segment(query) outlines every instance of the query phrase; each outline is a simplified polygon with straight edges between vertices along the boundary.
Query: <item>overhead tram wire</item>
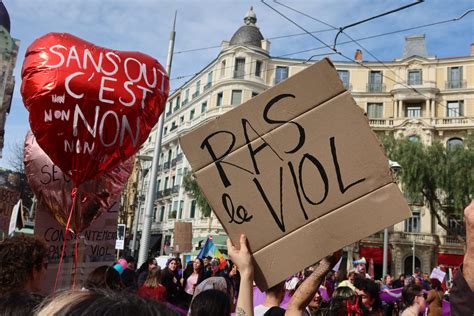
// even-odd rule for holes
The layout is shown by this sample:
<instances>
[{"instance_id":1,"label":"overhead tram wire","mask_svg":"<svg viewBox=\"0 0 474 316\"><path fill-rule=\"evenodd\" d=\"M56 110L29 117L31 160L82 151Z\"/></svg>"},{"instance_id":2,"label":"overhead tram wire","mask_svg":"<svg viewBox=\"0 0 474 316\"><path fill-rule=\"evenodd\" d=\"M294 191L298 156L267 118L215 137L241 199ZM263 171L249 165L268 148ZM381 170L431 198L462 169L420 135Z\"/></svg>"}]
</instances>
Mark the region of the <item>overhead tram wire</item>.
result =
<instances>
[{"instance_id":1,"label":"overhead tram wire","mask_svg":"<svg viewBox=\"0 0 474 316\"><path fill-rule=\"evenodd\" d=\"M306 29L279 11L268 4L263 0L260 1L296 26L304 31L309 35L327 47L331 48L333 51L342 57L352 62L359 64L359 65L372 71L375 71L371 67L353 59L336 50L335 46L332 48L327 44L307 31ZM423 94L415 88L402 82L399 82L387 76L382 73L382 76L386 79L391 81L397 84L399 84L425 97L428 97ZM455 20L461 19L474 10L474 9L470 9L462 15ZM441 103L434 100L435 103L447 109L447 106ZM472 118L467 117L468 120L474 121Z\"/></svg>"}]
</instances>

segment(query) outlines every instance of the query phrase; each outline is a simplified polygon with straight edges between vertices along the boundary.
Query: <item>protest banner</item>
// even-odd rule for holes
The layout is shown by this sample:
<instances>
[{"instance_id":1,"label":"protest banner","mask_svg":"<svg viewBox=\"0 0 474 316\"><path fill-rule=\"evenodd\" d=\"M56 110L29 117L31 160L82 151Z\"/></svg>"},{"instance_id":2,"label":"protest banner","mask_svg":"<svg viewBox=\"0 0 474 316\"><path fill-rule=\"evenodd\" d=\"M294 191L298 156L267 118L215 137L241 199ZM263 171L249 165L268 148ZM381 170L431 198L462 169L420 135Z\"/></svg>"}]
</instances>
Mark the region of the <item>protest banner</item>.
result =
<instances>
[{"instance_id":1,"label":"protest banner","mask_svg":"<svg viewBox=\"0 0 474 316\"><path fill-rule=\"evenodd\" d=\"M115 254L115 244L117 237L117 223L119 204L118 199L114 204L99 217L84 231L79 236L79 242L78 265L76 275L76 284L80 288L87 277L95 268L103 265L107 265L111 266L116 259ZM43 204L39 204L36 210L35 227L35 235L44 240L48 247L48 257L49 263L44 282L42 285L42 294L47 295L53 290L62 249L65 231L63 226L57 222L49 210ZM65 254L58 284L58 289L65 289L71 287L73 275L72 276L74 254L75 234L71 233L68 236Z\"/></svg>"},{"instance_id":2,"label":"protest banner","mask_svg":"<svg viewBox=\"0 0 474 316\"><path fill-rule=\"evenodd\" d=\"M117 227L117 237L115 245L115 249L119 250L123 250L124 249L125 237L125 233L126 225L124 224L118 224Z\"/></svg>"},{"instance_id":3,"label":"protest banner","mask_svg":"<svg viewBox=\"0 0 474 316\"><path fill-rule=\"evenodd\" d=\"M265 290L340 248L409 217L411 212L392 176L387 159L363 111L345 89L330 61L325 59L253 98L236 108L181 137L180 142L197 180L213 210L233 242L238 245L240 234L246 233L255 262L255 281L260 289Z\"/></svg>"},{"instance_id":4,"label":"protest banner","mask_svg":"<svg viewBox=\"0 0 474 316\"><path fill-rule=\"evenodd\" d=\"M192 222L180 222L176 221L174 224L174 239L173 246L174 244L174 249L177 253L181 253L188 252L192 251Z\"/></svg>"},{"instance_id":5,"label":"protest banner","mask_svg":"<svg viewBox=\"0 0 474 316\"><path fill-rule=\"evenodd\" d=\"M9 233L12 211L15 205L18 201L20 197L20 193L11 189L4 187L0 187L0 236L5 239Z\"/></svg>"},{"instance_id":6,"label":"protest banner","mask_svg":"<svg viewBox=\"0 0 474 316\"><path fill-rule=\"evenodd\" d=\"M446 272L442 271L440 268L436 267L432 270L430 277L430 279L438 279L442 284L445 280Z\"/></svg>"}]
</instances>

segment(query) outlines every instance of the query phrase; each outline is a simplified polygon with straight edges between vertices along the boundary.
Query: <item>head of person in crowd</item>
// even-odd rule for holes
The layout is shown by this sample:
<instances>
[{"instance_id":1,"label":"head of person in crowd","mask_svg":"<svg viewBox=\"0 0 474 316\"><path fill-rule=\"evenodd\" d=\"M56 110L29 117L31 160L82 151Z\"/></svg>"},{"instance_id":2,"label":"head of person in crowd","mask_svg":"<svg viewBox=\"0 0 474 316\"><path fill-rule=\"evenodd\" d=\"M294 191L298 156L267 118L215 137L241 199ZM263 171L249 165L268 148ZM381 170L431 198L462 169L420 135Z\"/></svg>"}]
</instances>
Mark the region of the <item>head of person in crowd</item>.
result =
<instances>
[{"instance_id":1,"label":"head of person in crowd","mask_svg":"<svg viewBox=\"0 0 474 316\"><path fill-rule=\"evenodd\" d=\"M329 307L329 311L328 315L334 316L339 315L359 315L360 313L359 302L356 294L350 287L340 286L334 291Z\"/></svg>"},{"instance_id":2,"label":"head of person in crowd","mask_svg":"<svg viewBox=\"0 0 474 316\"><path fill-rule=\"evenodd\" d=\"M207 256L203 258L203 261L204 265L206 268L210 266L210 261L211 263L212 258L211 256Z\"/></svg>"},{"instance_id":3,"label":"head of person in crowd","mask_svg":"<svg viewBox=\"0 0 474 316\"><path fill-rule=\"evenodd\" d=\"M111 266L104 265L97 268L92 271L89 275L84 283L84 287L87 289L92 290L102 289L119 290L123 289L123 284L119 272Z\"/></svg>"},{"instance_id":4,"label":"head of person in crowd","mask_svg":"<svg viewBox=\"0 0 474 316\"><path fill-rule=\"evenodd\" d=\"M156 266L149 271L147 278L144 283L145 286L151 288L155 288L160 284L161 278L161 268L158 266Z\"/></svg>"},{"instance_id":5,"label":"head of person in crowd","mask_svg":"<svg viewBox=\"0 0 474 316\"><path fill-rule=\"evenodd\" d=\"M266 299L270 298L271 299L275 306L279 306L283 300L285 295L285 281L283 281L270 288L265 291Z\"/></svg>"},{"instance_id":6,"label":"head of person in crowd","mask_svg":"<svg viewBox=\"0 0 474 316\"><path fill-rule=\"evenodd\" d=\"M415 278L411 276L408 276L404 278L404 282L403 286L405 287L409 285L415 284Z\"/></svg>"},{"instance_id":7,"label":"head of person in crowd","mask_svg":"<svg viewBox=\"0 0 474 316\"><path fill-rule=\"evenodd\" d=\"M188 261L186 264L186 266L183 273L185 275L189 275L193 273L194 269L193 267L194 261Z\"/></svg>"},{"instance_id":8,"label":"head of person in crowd","mask_svg":"<svg viewBox=\"0 0 474 316\"><path fill-rule=\"evenodd\" d=\"M438 291L443 291L442 285L440 281L438 279L432 278L430 280L431 289Z\"/></svg>"},{"instance_id":9,"label":"head of person in crowd","mask_svg":"<svg viewBox=\"0 0 474 316\"><path fill-rule=\"evenodd\" d=\"M308 305L308 307L312 313L313 312L318 311L323 305L323 298L320 293L320 290L318 289L315 294L311 300Z\"/></svg>"},{"instance_id":10,"label":"head of person in crowd","mask_svg":"<svg viewBox=\"0 0 474 316\"><path fill-rule=\"evenodd\" d=\"M39 316L94 316L104 315L125 316L133 315L154 316L179 316L175 312L171 310L163 304L153 301L145 299L131 293L102 290L98 291L79 291L71 290L60 293L43 302L36 314Z\"/></svg>"},{"instance_id":11,"label":"head of person in crowd","mask_svg":"<svg viewBox=\"0 0 474 316\"><path fill-rule=\"evenodd\" d=\"M231 310L234 310L233 301L234 303L234 297L235 291L232 284L228 278L222 277L209 277L197 285L194 292L193 296L192 301L202 292L213 289L214 290L218 290L226 294L231 304Z\"/></svg>"},{"instance_id":12,"label":"head of person in crowd","mask_svg":"<svg viewBox=\"0 0 474 316\"><path fill-rule=\"evenodd\" d=\"M143 272L148 271L152 269L157 266L157 262L155 258L148 258L140 267L137 271L138 275L139 274Z\"/></svg>"},{"instance_id":13,"label":"head of person in crowd","mask_svg":"<svg viewBox=\"0 0 474 316\"><path fill-rule=\"evenodd\" d=\"M350 283L354 284L357 274L356 271L352 270L348 273L347 278L347 279Z\"/></svg>"},{"instance_id":14,"label":"head of person in crowd","mask_svg":"<svg viewBox=\"0 0 474 316\"><path fill-rule=\"evenodd\" d=\"M230 278L237 277L239 274L238 268L236 264L229 260L229 264L230 268L228 272L228 275Z\"/></svg>"},{"instance_id":15,"label":"head of person in crowd","mask_svg":"<svg viewBox=\"0 0 474 316\"><path fill-rule=\"evenodd\" d=\"M135 270L135 258L132 256L126 256L125 259L127 262L127 269L134 270Z\"/></svg>"},{"instance_id":16,"label":"head of person in crowd","mask_svg":"<svg viewBox=\"0 0 474 316\"><path fill-rule=\"evenodd\" d=\"M203 271L204 265L203 260L199 258L196 258L192 263L192 268L195 273L201 273L202 269Z\"/></svg>"},{"instance_id":17,"label":"head of person in crowd","mask_svg":"<svg viewBox=\"0 0 474 316\"><path fill-rule=\"evenodd\" d=\"M215 259L212 259L210 264L213 277L214 276L216 276L220 270L220 260L217 258L213 258Z\"/></svg>"},{"instance_id":18,"label":"head of person in crowd","mask_svg":"<svg viewBox=\"0 0 474 316\"><path fill-rule=\"evenodd\" d=\"M423 293L422 287L415 284L411 284L403 288L402 293L402 298L405 305L412 310L414 314L421 313L425 308L426 302Z\"/></svg>"},{"instance_id":19,"label":"head of person in crowd","mask_svg":"<svg viewBox=\"0 0 474 316\"><path fill-rule=\"evenodd\" d=\"M48 266L47 248L44 242L36 237L30 236L17 236L6 239L0 243L0 296L12 292L24 291L27 292L39 292Z\"/></svg>"},{"instance_id":20,"label":"head of person in crowd","mask_svg":"<svg viewBox=\"0 0 474 316\"><path fill-rule=\"evenodd\" d=\"M279 307L280 306L273 306L264 313L263 316L283 316L285 315L285 311L284 309Z\"/></svg>"},{"instance_id":21,"label":"head of person in crowd","mask_svg":"<svg viewBox=\"0 0 474 316\"><path fill-rule=\"evenodd\" d=\"M380 291L380 286L373 280L365 278L357 278L355 282L356 292L360 299L360 303L361 303L360 307L365 310L370 311L381 311L382 307L380 296L379 297Z\"/></svg>"},{"instance_id":22,"label":"head of person in crowd","mask_svg":"<svg viewBox=\"0 0 474 316\"><path fill-rule=\"evenodd\" d=\"M221 290L217 289L209 289L201 292L194 297L190 308L190 316L198 316L219 315L226 316L231 315L232 306L230 297L226 293Z\"/></svg>"},{"instance_id":23,"label":"head of person in crowd","mask_svg":"<svg viewBox=\"0 0 474 316\"><path fill-rule=\"evenodd\" d=\"M34 310L42 303L43 297L39 295L32 293L19 293L13 292L4 296L0 296L0 315L5 316L28 316L33 315Z\"/></svg>"},{"instance_id":24,"label":"head of person in crowd","mask_svg":"<svg viewBox=\"0 0 474 316\"><path fill-rule=\"evenodd\" d=\"M356 272L363 275L365 277L367 271L366 268L366 264L362 263L358 263L360 264L357 264L356 268Z\"/></svg>"},{"instance_id":25,"label":"head of person in crowd","mask_svg":"<svg viewBox=\"0 0 474 316\"><path fill-rule=\"evenodd\" d=\"M383 284L387 285L388 286L392 286L393 282L393 279L391 275L389 274L388 274L384 276L383 280Z\"/></svg>"},{"instance_id":26,"label":"head of person in crowd","mask_svg":"<svg viewBox=\"0 0 474 316\"><path fill-rule=\"evenodd\" d=\"M172 257L174 258L169 258L166 264L166 269L174 273L177 273L178 267L178 262L177 258L176 258Z\"/></svg>"}]
</instances>

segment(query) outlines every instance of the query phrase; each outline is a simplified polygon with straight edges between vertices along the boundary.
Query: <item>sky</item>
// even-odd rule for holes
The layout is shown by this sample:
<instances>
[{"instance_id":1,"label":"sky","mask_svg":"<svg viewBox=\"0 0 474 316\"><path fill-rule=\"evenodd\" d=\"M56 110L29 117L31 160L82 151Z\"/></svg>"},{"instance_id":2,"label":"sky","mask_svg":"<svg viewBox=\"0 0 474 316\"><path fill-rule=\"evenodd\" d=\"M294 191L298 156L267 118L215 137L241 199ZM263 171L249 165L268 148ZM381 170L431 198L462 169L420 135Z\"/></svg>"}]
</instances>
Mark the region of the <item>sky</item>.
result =
<instances>
[{"instance_id":1,"label":"sky","mask_svg":"<svg viewBox=\"0 0 474 316\"><path fill-rule=\"evenodd\" d=\"M294 0L278 0L283 6L272 0L264 1L270 6L279 11L301 27L296 26L260 1L234 0L169 0L3 0L11 19L11 36L21 41L15 69L16 85L11 110L6 122L5 141L0 167L9 169L14 147L22 143L29 128L28 113L23 104L20 92L22 66L26 49L37 38L50 32L66 32L103 47L127 51L138 51L151 55L165 65L167 56L169 38L174 16L177 10L175 51L171 73L171 90L176 89L219 55L219 46L223 40L229 40L237 29L243 24L243 18L252 5L257 16L257 25L265 38L271 41L271 55L302 59L306 59L316 54L324 54L331 51L327 48L320 49L322 43L307 34L293 36L289 35L318 31L314 36L332 46L337 31L333 29L342 27L414 2L414 0L317 0L312 1ZM402 56L405 35L425 34L428 54L439 58L470 55L470 46L474 41L474 11L460 20L359 41L364 49L364 60L375 60L369 53L384 61L390 61ZM346 29L346 33L356 40L362 38L453 19L474 8L474 0L447 1L443 0L427 0L407 9ZM338 38L337 50L353 59L355 50L361 48L354 43L344 44L349 39L342 33Z\"/></svg>"}]
</instances>

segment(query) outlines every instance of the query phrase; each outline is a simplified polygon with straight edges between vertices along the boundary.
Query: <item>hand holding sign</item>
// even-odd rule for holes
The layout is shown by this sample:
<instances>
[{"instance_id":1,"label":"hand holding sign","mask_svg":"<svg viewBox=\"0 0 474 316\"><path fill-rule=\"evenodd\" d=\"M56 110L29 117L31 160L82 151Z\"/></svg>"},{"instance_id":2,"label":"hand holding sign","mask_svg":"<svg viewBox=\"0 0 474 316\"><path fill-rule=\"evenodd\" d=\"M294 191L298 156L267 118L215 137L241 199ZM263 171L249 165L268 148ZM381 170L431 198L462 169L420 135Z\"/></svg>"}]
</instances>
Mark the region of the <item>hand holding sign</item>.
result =
<instances>
[{"instance_id":1,"label":"hand holding sign","mask_svg":"<svg viewBox=\"0 0 474 316\"><path fill-rule=\"evenodd\" d=\"M34 41L27 50L22 72L22 84L21 91L25 105L30 113L30 125L38 143L56 165L68 175L77 186L86 181L95 177L133 155L147 138L163 109L169 92L169 79L165 71L158 61L144 54L136 52L120 52L99 47L66 33L50 33Z\"/></svg>"},{"instance_id":2,"label":"hand holding sign","mask_svg":"<svg viewBox=\"0 0 474 316\"><path fill-rule=\"evenodd\" d=\"M30 131L25 139L25 155L24 159L26 176L31 187L37 198L46 205L58 222L65 227L72 204L71 191L74 185L71 181L51 160L38 145L32 133ZM88 227L95 219L101 215L103 211L110 208L122 190L129 177L133 167L133 157L132 157L111 170L107 171L101 177L86 182L79 186L77 196L75 208L75 213L72 219L71 230L77 233L81 232Z\"/></svg>"}]
</instances>

